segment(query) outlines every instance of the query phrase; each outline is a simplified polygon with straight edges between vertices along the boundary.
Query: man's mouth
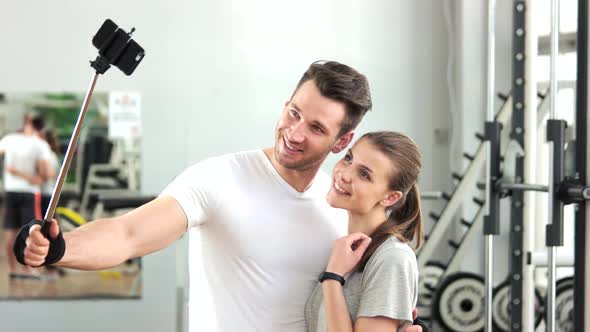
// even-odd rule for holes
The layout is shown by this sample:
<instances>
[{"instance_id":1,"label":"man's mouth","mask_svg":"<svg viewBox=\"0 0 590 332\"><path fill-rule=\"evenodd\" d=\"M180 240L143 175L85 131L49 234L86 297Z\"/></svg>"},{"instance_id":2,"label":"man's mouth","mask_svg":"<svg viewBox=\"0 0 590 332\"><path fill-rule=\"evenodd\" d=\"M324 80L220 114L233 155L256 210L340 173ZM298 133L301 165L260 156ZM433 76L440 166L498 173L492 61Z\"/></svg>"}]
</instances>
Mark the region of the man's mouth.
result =
<instances>
[{"instance_id":1,"label":"man's mouth","mask_svg":"<svg viewBox=\"0 0 590 332\"><path fill-rule=\"evenodd\" d=\"M300 153L304 151L299 149L298 149L294 147L288 143L286 138L283 135L283 142L286 149L290 152L295 153Z\"/></svg>"}]
</instances>

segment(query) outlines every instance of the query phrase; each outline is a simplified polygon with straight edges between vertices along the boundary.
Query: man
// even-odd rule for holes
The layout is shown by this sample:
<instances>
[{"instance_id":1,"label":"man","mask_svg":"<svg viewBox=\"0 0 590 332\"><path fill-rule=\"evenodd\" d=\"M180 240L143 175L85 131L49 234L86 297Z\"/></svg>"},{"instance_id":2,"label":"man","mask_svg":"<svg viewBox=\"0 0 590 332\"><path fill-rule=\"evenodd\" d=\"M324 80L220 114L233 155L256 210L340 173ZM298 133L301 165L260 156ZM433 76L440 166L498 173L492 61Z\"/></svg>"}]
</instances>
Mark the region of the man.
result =
<instances>
[{"instance_id":1,"label":"man","mask_svg":"<svg viewBox=\"0 0 590 332\"><path fill-rule=\"evenodd\" d=\"M130 258L146 255L172 243L191 227L201 227L203 262L215 304L217 331L266 331L305 332L304 305L320 273L324 270L334 240L346 233L346 217L343 212L330 208L325 199L332 180L319 168L330 152L338 153L351 142L355 128L372 105L367 79L349 66L333 62L319 62L311 65L301 79L290 99L285 104L276 127L274 148L236 153L205 160L190 167L176 178L157 199L123 216L96 221L65 234L65 255L60 258L59 249L52 249L49 253L56 265L81 269L100 269L116 265ZM29 246L23 250L25 263L35 266L45 263L49 244L36 226L31 226ZM190 311L190 331L198 331L197 312ZM57 223L52 222L50 237L59 240ZM62 247L55 239L53 248Z\"/></svg>"},{"instance_id":2,"label":"man","mask_svg":"<svg viewBox=\"0 0 590 332\"><path fill-rule=\"evenodd\" d=\"M31 183L7 170L12 169L17 172L32 176L37 176L42 179L46 177L48 169L49 148L47 144L41 137L41 132L44 126L44 119L39 115L29 115L25 120L22 132L6 135L0 141L0 152L5 154L4 170L5 210L4 226L5 234L5 246L8 262L9 278L25 277L36 278L40 277L28 267L17 269L15 256L12 249L17 231L32 219L41 217L40 206L40 185Z\"/></svg>"}]
</instances>

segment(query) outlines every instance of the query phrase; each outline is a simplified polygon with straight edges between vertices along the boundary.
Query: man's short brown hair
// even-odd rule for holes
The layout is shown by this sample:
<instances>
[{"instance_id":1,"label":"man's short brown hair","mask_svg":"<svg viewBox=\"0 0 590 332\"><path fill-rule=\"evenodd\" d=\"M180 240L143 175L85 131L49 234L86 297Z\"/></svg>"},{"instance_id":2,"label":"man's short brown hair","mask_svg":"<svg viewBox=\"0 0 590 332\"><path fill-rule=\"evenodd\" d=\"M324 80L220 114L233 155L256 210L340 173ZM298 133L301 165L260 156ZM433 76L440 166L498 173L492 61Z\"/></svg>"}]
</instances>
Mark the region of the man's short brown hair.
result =
<instances>
[{"instance_id":1,"label":"man's short brown hair","mask_svg":"<svg viewBox=\"0 0 590 332\"><path fill-rule=\"evenodd\" d=\"M323 96L344 103L346 107L346 115L339 132L338 137L353 129L355 129L362 119L366 112L372 108L372 104L368 82L365 76L349 66L333 61L316 61L310 65L301 78L293 94L307 81L312 80Z\"/></svg>"}]
</instances>

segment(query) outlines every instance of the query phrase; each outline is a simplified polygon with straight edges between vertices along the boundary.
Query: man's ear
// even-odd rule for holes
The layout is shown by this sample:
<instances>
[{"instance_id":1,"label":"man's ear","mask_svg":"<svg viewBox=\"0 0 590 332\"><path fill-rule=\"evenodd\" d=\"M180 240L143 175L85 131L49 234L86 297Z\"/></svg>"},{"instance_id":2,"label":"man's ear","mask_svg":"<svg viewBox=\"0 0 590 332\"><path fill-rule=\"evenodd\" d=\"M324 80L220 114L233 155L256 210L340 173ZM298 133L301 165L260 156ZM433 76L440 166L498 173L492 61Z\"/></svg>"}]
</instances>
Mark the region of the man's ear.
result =
<instances>
[{"instance_id":1,"label":"man's ear","mask_svg":"<svg viewBox=\"0 0 590 332\"><path fill-rule=\"evenodd\" d=\"M403 193L400 191L389 191L387 195L387 196L379 203L385 207L388 207L393 205L397 202L403 197Z\"/></svg>"},{"instance_id":2,"label":"man's ear","mask_svg":"<svg viewBox=\"0 0 590 332\"><path fill-rule=\"evenodd\" d=\"M349 145L352 140L354 136L354 131L351 130L343 135L339 138L334 146L331 151L336 154L337 153L341 152L343 150Z\"/></svg>"}]
</instances>

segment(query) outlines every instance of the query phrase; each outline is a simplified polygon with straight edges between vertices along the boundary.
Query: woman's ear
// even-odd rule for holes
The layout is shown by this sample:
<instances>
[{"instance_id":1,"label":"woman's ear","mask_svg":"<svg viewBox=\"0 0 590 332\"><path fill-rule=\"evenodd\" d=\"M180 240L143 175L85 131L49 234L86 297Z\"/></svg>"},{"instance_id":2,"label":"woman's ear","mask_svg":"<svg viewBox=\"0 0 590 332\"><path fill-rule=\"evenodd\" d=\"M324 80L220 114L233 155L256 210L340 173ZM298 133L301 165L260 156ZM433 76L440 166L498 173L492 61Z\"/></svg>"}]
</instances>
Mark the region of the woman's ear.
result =
<instances>
[{"instance_id":1,"label":"woman's ear","mask_svg":"<svg viewBox=\"0 0 590 332\"><path fill-rule=\"evenodd\" d=\"M389 191L385 197L381 202L381 203L384 207L388 207L393 205L399 201L403 196L403 193L400 191Z\"/></svg>"}]
</instances>

